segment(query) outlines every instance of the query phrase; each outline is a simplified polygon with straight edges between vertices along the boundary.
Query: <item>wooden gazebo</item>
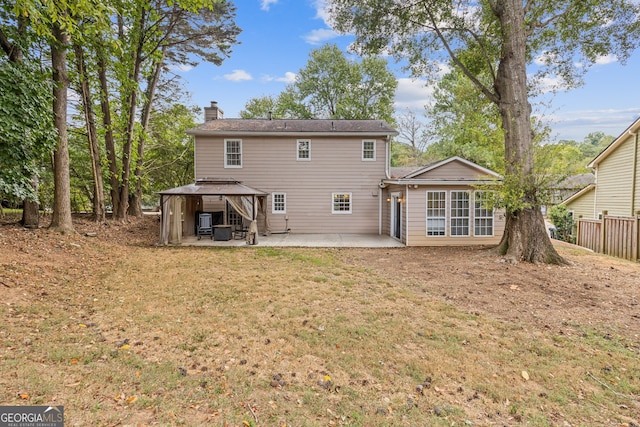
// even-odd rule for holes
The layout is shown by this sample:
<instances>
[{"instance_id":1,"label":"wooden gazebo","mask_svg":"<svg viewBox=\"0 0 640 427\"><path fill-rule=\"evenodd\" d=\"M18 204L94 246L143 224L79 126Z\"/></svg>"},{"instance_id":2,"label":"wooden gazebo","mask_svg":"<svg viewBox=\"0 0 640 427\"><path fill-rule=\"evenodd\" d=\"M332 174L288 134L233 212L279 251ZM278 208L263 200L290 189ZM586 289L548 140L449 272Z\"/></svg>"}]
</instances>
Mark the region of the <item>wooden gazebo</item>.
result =
<instances>
[{"instance_id":1,"label":"wooden gazebo","mask_svg":"<svg viewBox=\"0 0 640 427\"><path fill-rule=\"evenodd\" d=\"M159 192L161 212L160 245L181 244L183 236L194 236L196 213L204 210L204 198L208 197L218 201L224 210L223 221L227 221L226 207L229 205L250 224L248 233L253 233L252 237L254 242L258 233L268 233L268 222L266 210L267 193L247 186L232 178L206 178L198 180L194 183Z\"/></svg>"}]
</instances>

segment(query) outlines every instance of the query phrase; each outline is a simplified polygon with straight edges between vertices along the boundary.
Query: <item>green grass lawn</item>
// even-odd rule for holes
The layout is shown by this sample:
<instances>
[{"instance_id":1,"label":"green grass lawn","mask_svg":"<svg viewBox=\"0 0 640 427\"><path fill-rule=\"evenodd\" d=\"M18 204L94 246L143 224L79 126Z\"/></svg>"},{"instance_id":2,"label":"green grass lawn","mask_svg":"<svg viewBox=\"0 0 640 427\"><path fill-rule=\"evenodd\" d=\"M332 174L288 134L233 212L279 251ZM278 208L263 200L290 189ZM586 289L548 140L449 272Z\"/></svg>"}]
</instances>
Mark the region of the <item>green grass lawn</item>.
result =
<instances>
[{"instance_id":1,"label":"green grass lawn","mask_svg":"<svg viewBox=\"0 0 640 427\"><path fill-rule=\"evenodd\" d=\"M638 343L620 335L605 335L596 325L571 325L579 334L564 334L523 323L503 321L459 308L427 294L421 281L394 281L344 257L348 250L325 249L112 247L95 241L67 240L53 236L46 242L35 237L29 248L36 262L29 268L3 263L0 277L21 277L19 285L0 288L7 298L0 308L3 324L0 336L0 405L65 405L65 426L161 425L272 426L476 426L509 425L554 426L637 425L639 417L640 373ZM64 265L52 263L40 252L57 247L67 261Z\"/></svg>"}]
</instances>

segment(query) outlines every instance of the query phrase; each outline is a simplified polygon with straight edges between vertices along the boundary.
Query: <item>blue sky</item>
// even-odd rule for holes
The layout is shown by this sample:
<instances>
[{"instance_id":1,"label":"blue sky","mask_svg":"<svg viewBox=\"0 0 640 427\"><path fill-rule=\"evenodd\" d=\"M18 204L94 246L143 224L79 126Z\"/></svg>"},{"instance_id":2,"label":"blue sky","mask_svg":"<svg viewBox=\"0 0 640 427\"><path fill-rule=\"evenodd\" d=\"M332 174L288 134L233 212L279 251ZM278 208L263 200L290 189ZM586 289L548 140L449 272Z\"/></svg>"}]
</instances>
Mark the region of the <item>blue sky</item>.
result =
<instances>
[{"instance_id":1,"label":"blue sky","mask_svg":"<svg viewBox=\"0 0 640 427\"><path fill-rule=\"evenodd\" d=\"M217 101L226 118L238 117L248 99L262 96L279 94L309 60L309 52L327 43L334 43L345 51L353 38L335 33L327 22L322 0L235 0L237 11L236 23L243 30L239 37L241 44L234 46L232 55L220 66L202 64L194 68L179 70L193 103L201 107L209 106L210 101ZM616 137L640 116L640 51L636 51L623 67L615 57L606 57L588 71L583 87L554 95L550 103L544 106L534 101L534 113L544 115L550 122L555 139L572 139L580 141L591 132L600 131ZM399 83L395 100L396 111L400 113L410 108L420 117L430 99L431 90L421 80L413 80L390 58L388 67L397 75Z\"/></svg>"}]
</instances>

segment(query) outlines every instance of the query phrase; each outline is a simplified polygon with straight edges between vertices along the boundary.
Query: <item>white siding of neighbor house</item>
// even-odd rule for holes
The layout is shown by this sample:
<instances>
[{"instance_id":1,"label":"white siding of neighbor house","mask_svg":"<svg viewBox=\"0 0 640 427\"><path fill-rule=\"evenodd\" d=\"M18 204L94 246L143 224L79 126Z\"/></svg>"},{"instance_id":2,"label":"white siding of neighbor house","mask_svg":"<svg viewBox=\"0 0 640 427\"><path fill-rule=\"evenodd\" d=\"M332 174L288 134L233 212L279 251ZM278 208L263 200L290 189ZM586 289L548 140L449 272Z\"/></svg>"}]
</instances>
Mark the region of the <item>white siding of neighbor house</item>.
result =
<instances>
[{"instance_id":1,"label":"white siding of neighbor house","mask_svg":"<svg viewBox=\"0 0 640 427\"><path fill-rule=\"evenodd\" d=\"M595 189L583 193L580 197L573 200L568 203L566 203L567 209L574 212L574 219L577 220L580 218L589 219L597 219L597 213L594 213Z\"/></svg>"},{"instance_id":2,"label":"white siding of neighbor house","mask_svg":"<svg viewBox=\"0 0 640 427\"><path fill-rule=\"evenodd\" d=\"M628 137L621 145L601 162L599 164L597 170L597 184L595 192L596 215L604 210L608 211L608 215L621 216L629 216L633 215L631 204L633 197L633 171L634 141L633 137Z\"/></svg>"},{"instance_id":3,"label":"white siding of neighbor house","mask_svg":"<svg viewBox=\"0 0 640 427\"><path fill-rule=\"evenodd\" d=\"M196 178L234 178L249 186L268 193L268 212L271 231L285 231L285 216L292 233L378 233L379 227L378 214L379 210L378 183L385 175L385 141L381 138L372 138L365 135L350 137L321 137L293 135L276 137L252 136L232 139L242 139L242 168L224 168L224 136L196 136L195 155ZM332 193L352 193L352 214L332 214ZM271 196L273 192L286 193L286 214L272 214ZM362 161L362 140L376 140L376 161ZM311 160L297 161L297 139L310 139Z\"/></svg>"}]
</instances>

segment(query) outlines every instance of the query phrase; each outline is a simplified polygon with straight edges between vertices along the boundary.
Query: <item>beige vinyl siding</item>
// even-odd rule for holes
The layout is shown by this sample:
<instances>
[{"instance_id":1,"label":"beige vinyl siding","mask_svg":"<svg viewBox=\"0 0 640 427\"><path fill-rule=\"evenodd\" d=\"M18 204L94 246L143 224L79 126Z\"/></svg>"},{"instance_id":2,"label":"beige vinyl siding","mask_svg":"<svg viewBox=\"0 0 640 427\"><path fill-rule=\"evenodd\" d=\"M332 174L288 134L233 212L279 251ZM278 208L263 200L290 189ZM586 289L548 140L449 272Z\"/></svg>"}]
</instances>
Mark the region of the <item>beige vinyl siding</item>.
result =
<instances>
[{"instance_id":1,"label":"beige vinyl siding","mask_svg":"<svg viewBox=\"0 0 640 427\"><path fill-rule=\"evenodd\" d=\"M484 177L479 170L472 167L471 166L457 160L454 160L442 166L433 169L412 178L415 179L444 180L466 180Z\"/></svg>"},{"instance_id":2,"label":"beige vinyl siding","mask_svg":"<svg viewBox=\"0 0 640 427\"><path fill-rule=\"evenodd\" d=\"M597 174L597 184L595 192L596 214L605 210L611 215L620 216L628 216L632 215L631 208L633 181L633 165L634 145L633 140L630 136L614 151L598 165Z\"/></svg>"},{"instance_id":3,"label":"beige vinyl siding","mask_svg":"<svg viewBox=\"0 0 640 427\"><path fill-rule=\"evenodd\" d=\"M292 135L281 137L242 137L243 168L224 169L223 145L224 137L197 137L196 148L196 178L212 177L237 179L247 185L270 194L274 192L286 192L287 204L287 214L271 214L271 196L268 207L271 231L282 231L285 227L285 217L288 217L288 226L293 233L378 233L378 214L379 210L378 183L385 174L385 141L376 138L376 161L362 161L362 139L369 139L361 135L337 138ZM332 214L332 193L352 193L352 214ZM311 139L311 160L302 162L296 160L298 139Z\"/></svg>"},{"instance_id":4,"label":"beige vinyl siding","mask_svg":"<svg viewBox=\"0 0 640 427\"><path fill-rule=\"evenodd\" d=\"M574 212L574 219L577 220L578 218L591 219L596 219L597 212L594 214L595 188L594 190L588 191L578 198L566 204L567 209Z\"/></svg>"},{"instance_id":5,"label":"beige vinyl siding","mask_svg":"<svg viewBox=\"0 0 640 427\"><path fill-rule=\"evenodd\" d=\"M450 236L450 227L451 217L450 213L451 191L469 191L472 195L474 190L471 186L423 186L417 189L409 189L407 197L408 202L404 207L407 211L408 221L406 229L411 233L407 236L408 246L455 246L478 245L493 245L499 243L504 231L505 220L503 212L494 212L494 224L493 236L473 236L473 230L474 220L473 216L474 210L473 198L471 199L470 210L470 236ZM426 236L426 198L427 191L446 191L446 197L447 214L446 223L446 236Z\"/></svg>"}]
</instances>

